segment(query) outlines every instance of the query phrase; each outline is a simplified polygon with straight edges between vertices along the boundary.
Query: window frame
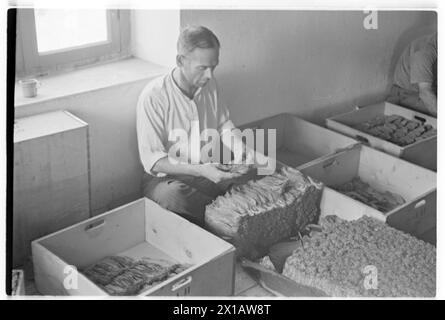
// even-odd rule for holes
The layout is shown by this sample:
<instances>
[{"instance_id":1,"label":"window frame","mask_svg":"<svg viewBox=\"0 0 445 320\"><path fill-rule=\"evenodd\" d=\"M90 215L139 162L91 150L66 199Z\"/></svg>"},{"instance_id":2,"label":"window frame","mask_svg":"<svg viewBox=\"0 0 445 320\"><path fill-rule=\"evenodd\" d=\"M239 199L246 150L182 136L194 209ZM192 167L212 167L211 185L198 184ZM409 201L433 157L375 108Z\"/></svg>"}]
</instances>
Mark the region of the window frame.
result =
<instances>
[{"instance_id":1,"label":"window frame","mask_svg":"<svg viewBox=\"0 0 445 320\"><path fill-rule=\"evenodd\" d=\"M129 10L125 10L107 9L107 22L108 40L102 42L46 52L42 54L38 54L37 37L34 10L33 8L26 8L17 10L17 55L16 72L17 76L44 75L56 70L70 69L74 66L80 66L122 56L127 56L129 52L130 28L130 14Z\"/></svg>"}]
</instances>

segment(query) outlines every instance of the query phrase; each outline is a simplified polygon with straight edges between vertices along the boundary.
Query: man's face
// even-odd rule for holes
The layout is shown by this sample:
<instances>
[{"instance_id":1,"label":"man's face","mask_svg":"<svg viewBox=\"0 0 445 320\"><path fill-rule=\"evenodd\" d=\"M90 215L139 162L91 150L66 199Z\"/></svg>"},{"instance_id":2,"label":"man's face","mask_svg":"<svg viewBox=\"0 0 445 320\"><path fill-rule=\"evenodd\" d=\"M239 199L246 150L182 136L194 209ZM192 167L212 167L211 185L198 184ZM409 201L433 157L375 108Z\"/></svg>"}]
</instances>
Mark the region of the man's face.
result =
<instances>
[{"instance_id":1,"label":"man's face","mask_svg":"<svg viewBox=\"0 0 445 320\"><path fill-rule=\"evenodd\" d=\"M184 76L189 84L194 87L201 87L205 86L210 79L213 78L213 72L219 62L219 48L206 48L202 49L200 48L196 48L191 52L184 56L180 56L180 67Z\"/></svg>"}]
</instances>

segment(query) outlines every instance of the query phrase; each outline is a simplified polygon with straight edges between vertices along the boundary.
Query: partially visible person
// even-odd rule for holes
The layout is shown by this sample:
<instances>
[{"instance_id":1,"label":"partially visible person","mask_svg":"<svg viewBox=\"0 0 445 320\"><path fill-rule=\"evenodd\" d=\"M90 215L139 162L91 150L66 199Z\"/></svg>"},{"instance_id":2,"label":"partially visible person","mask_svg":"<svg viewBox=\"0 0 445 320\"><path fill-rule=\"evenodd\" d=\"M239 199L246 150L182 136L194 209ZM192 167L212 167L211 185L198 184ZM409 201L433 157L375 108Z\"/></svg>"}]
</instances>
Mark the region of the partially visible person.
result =
<instances>
[{"instance_id":1,"label":"partially visible person","mask_svg":"<svg viewBox=\"0 0 445 320\"><path fill-rule=\"evenodd\" d=\"M408 47L403 52L397 63L394 74L394 82L387 100L389 102L409 108L417 111L437 117L437 32L424 36L412 41Z\"/></svg>"}]
</instances>

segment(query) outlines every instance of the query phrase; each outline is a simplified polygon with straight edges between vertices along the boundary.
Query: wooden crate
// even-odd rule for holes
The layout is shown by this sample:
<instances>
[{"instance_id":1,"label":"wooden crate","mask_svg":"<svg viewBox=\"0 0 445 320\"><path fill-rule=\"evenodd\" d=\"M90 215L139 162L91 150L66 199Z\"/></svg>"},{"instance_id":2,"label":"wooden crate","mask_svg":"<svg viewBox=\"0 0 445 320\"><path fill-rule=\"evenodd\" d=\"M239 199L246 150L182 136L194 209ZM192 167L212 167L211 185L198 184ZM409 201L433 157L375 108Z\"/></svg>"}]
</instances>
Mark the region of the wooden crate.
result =
<instances>
[{"instance_id":1,"label":"wooden crate","mask_svg":"<svg viewBox=\"0 0 445 320\"><path fill-rule=\"evenodd\" d=\"M364 215L370 216L387 223L393 227L417 237L421 239L425 232L436 226L436 173L432 171L363 145L358 145L350 150L346 150L319 161L300 168L302 172L324 183L325 186L321 202L321 215L329 215L333 214L347 220L355 220ZM368 183L377 190L394 192L402 196L407 202L386 213L381 212L361 202L355 200L328 187L344 184L355 177L359 177L363 181Z\"/></svg>"},{"instance_id":2,"label":"wooden crate","mask_svg":"<svg viewBox=\"0 0 445 320\"><path fill-rule=\"evenodd\" d=\"M367 215L387 223L393 227L409 233L429 243L433 237L427 235L431 230L435 230L436 220L436 173L374 149L361 145L357 145L349 150L345 150L327 159L323 159L314 164L309 164L299 169L303 172L325 183L320 206L321 216L335 215L349 221L358 219L364 215ZM376 187L398 193L408 200L405 204L385 214L327 187L348 181L356 176ZM302 285L275 271L267 268L258 263L243 259L240 264L251 275L267 290L276 296L287 297L326 297L326 293L315 288Z\"/></svg>"},{"instance_id":3,"label":"wooden crate","mask_svg":"<svg viewBox=\"0 0 445 320\"><path fill-rule=\"evenodd\" d=\"M80 270L110 255L124 255L136 258L146 257L167 259L173 262L192 264L190 268L140 294L142 296L233 296L234 284L235 249L232 245L160 206L147 198L143 198L55 233L34 241L32 245L35 280L38 291L46 295L108 295L79 271L77 281L77 289L64 285L66 267L70 265Z\"/></svg>"},{"instance_id":4,"label":"wooden crate","mask_svg":"<svg viewBox=\"0 0 445 320\"><path fill-rule=\"evenodd\" d=\"M426 168L436 171L437 167L437 136L430 137L425 139L403 147L355 129L354 126L379 116L397 115L402 116L410 120L418 120L426 124L430 124L437 130L437 122L436 118L386 102L382 102L375 104L369 105L350 112L332 117L326 120L327 127L356 139L369 145L372 147Z\"/></svg>"},{"instance_id":5,"label":"wooden crate","mask_svg":"<svg viewBox=\"0 0 445 320\"><path fill-rule=\"evenodd\" d=\"M31 241L60 229L89 218L90 211L88 143L88 124L66 111L57 111L16 119L14 129L13 218L13 266L26 265L30 261L31 251Z\"/></svg>"},{"instance_id":6,"label":"wooden crate","mask_svg":"<svg viewBox=\"0 0 445 320\"><path fill-rule=\"evenodd\" d=\"M297 168L301 165L309 163L324 156L332 154L357 143L355 140L331 130L319 126L299 118L292 114L285 113L246 124L239 128L243 130L247 128L258 129L276 129L276 159L285 164ZM269 154L269 150L267 150L267 132L264 136L265 146L265 154Z\"/></svg>"}]
</instances>

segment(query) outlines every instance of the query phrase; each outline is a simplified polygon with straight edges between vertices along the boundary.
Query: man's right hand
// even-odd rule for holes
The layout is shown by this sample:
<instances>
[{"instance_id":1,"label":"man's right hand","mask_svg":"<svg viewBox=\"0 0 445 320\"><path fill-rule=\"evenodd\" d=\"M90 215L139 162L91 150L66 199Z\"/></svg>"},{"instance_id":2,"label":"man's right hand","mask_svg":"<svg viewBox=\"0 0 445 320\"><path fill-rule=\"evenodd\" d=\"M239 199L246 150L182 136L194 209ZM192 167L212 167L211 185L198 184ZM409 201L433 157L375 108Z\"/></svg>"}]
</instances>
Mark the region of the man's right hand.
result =
<instances>
[{"instance_id":1,"label":"man's right hand","mask_svg":"<svg viewBox=\"0 0 445 320\"><path fill-rule=\"evenodd\" d=\"M432 88L432 84L431 83L421 82L422 83L418 83L419 89L419 96L420 98L423 102L426 108L430 115L437 117L437 97L435 93Z\"/></svg>"},{"instance_id":2,"label":"man's right hand","mask_svg":"<svg viewBox=\"0 0 445 320\"><path fill-rule=\"evenodd\" d=\"M200 175L215 183L218 183L229 180L238 178L243 175L239 173L232 173L223 171L219 169L218 168L218 164L216 163L208 163L204 164L200 164L198 169L200 173Z\"/></svg>"}]
</instances>

